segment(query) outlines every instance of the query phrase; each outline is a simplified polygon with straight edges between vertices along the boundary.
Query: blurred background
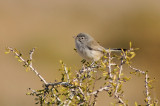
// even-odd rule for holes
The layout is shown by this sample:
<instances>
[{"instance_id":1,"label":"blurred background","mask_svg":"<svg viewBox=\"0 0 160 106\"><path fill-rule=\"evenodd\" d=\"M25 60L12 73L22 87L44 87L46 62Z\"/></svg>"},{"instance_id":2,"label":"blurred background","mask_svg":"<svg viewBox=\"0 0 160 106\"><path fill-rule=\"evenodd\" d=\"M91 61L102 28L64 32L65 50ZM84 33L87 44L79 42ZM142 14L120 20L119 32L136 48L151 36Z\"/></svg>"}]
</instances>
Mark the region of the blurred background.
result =
<instances>
[{"instance_id":1,"label":"blurred background","mask_svg":"<svg viewBox=\"0 0 160 106\"><path fill-rule=\"evenodd\" d=\"M93 36L103 46L107 48L129 48L129 42L133 42L133 47L140 48L136 53L136 57L132 60L133 66L145 71L148 70L151 78L156 78L156 80L153 84L154 88L151 92L154 98L160 99L160 61L160 1L146 0L122 1L116 0L112 1L106 0L79 0L81 1L73 0L0 0L0 86L0 106L34 106L35 104L34 97L30 96L26 96L27 91L28 88L37 89L41 89L42 82L35 75L32 71L25 72L25 68L16 60L12 54L4 54L5 48L9 46L15 48L16 48L22 52L25 58L29 57L29 50L36 46L33 63L34 66L43 77L49 82L52 82L61 74L57 71L60 67L59 60L63 60L67 65L72 67L72 71L77 70L82 66L81 62L82 58L73 50L75 46L73 36L81 32L85 32ZM125 97L129 102L130 105L134 105L135 100L140 104L144 104L144 76L140 77L131 75L132 79L126 85L124 89L126 92ZM97 105L105 106L106 104L111 105L112 100L108 98L104 100L105 93L104 92L98 99ZM125 71L126 73L130 72Z\"/></svg>"}]
</instances>

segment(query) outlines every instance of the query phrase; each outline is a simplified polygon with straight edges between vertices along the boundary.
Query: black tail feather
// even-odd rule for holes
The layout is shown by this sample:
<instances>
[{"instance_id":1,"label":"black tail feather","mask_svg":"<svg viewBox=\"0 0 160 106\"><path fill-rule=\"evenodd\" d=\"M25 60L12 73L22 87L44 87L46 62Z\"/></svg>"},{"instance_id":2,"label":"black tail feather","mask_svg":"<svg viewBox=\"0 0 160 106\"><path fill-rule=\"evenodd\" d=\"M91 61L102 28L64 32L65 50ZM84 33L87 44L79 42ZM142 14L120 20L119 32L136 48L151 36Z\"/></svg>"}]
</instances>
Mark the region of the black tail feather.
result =
<instances>
[{"instance_id":1,"label":"black tail feather","mask_svg":"<svg viewBox=\"0 0 160 106\"><path fill-rule=\"evenodd\" d=\"M117 48L108 48L105 50L109 50L110 49L112 51L127 51L129 49Z\"/></svg>"},{"instance_id":2,"label":"black tail feather","mask_svg":"<svg viewBox=\"0 0 160 106\"><path fill-rule=\"evenodd\" d=\"M127 51L127 49L119 48L114 48L111 50L118 50L123 51L121 50L126 51Z\"/></svg>"}]
</instances>

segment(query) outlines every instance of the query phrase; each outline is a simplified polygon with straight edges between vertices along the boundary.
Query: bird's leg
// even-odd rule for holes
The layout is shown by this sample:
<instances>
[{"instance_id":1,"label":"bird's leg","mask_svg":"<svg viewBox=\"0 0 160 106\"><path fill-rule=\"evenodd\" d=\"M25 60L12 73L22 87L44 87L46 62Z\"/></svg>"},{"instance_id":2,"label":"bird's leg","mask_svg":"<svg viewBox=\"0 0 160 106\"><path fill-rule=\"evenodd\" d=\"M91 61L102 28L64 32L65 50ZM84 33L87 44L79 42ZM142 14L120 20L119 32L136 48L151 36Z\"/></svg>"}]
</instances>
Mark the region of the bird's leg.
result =
<instances>
[{"instance_id":1,"label":"bird's leg","mask_svg":"<svg viewBox=\"0 0 160 106\"><path fill-rule=\"evenodd\" d=\"M95 61L93 61L90 66L91 68L95 63Z\"/></svg>"}]
</instances>

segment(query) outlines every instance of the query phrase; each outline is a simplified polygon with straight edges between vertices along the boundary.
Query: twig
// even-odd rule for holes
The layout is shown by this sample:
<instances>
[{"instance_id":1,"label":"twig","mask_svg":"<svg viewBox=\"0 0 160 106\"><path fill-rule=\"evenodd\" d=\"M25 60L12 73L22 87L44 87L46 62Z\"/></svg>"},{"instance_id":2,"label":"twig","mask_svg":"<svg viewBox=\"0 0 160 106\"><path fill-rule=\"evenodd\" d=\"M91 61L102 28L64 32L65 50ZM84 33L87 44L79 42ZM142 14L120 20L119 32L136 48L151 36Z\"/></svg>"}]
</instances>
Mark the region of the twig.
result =
<instances>
[{"instance_id":1,"label":"twig","mask_svg":"<svg viewBox=\"0 0 160 106\"><path fill-rule=\"evenodd\" d=\"M125 57L125 54L123 54L121 61L121 63L119 67L119 71L117 80L116 85L115 91L114 94L115 96L119 101L121 103L125 106L126 106L126 104L121 98L118 94L118 89L121 82L120 81L121 75L123 68L124 60L123 62L123 57Z\"/></svg>"},{"instance_id":2,"label":"twig","mask_svg":"<svg viewBox=\"0 0 160 106\"><path fill-rule=\"evenodd\" d=\"M68 100L67 98L64 102L64 106L70 106L68 105L72 102L71 101L75 95L74 92L76 91L73 89L70 90L71 92Z\"/></svg>"},{"instance_id":3,"label":"twig","mask_svg":"<svg viewBox=\"0 0 160 106\"><path fill-rule=\"evenodd\" d=\"M73 85L67 82L58 82L56 83L47 83L46 86L55 86L59 85L68 86L73 86Z\"/></svg>"},{"instance_id":4,"label":"twig","mask_svg":"<svg viewBox=\"0 0 160 106\"><path fill-rule=\"evenodd\" d=\"M32 94L33 94L38 95L39 99L40 98L41 98L43 97L37 94L37 92L36 91L30 88L28 89L31 90ZM46 103L48 102L46 100L42 100Z\"/></svg>"},{"instance_id":5,"label":"twig","mask_svg":"<svg viewBox=\"0 0 160 106\"><path fill-rule=\"evenodd\" d=\"M32 67L32 60L33 58L32 57L35 50L35 48L34 48L31 50L30 51L29 55L30 53L30 64Z\"/></svg>"},{"instance_id":6,"label":"twig","mask_svg":"<svg viewBox=\"0 0 160 106\"><path fill-rule=\"evenodd\" d=\"M134 72L138 72L144 75L145 75L145 85L146 91L145 89L146 96L146 100L147 106L150 106L151 102L150 92L149 91L148 80L149 76L148 76L147 72L143 71L139 69L137 69L131 66L128 66L132 69L136 71Z\"/></svg>"},{"instance_id":7,"label":"twig","mask_svg":"<svg viewBox=\"0 0 160 106\"><path fill-rule=\"evenodd\" d=\"M32 63L30 64L25 60L24 60L20 54L14 49L10 47L7 48L12 52L17 56L18 56L21 61L26 65L30 67L29 68L41 79L42 82L43 80L44 84L48 85L46 84L48 84L44 78L42 77L32 65ZM30 52L30 60L32 60L32 56L34 52L35 48Z\"/></svg>"},{"instance_id":8,"label":"twig","mask_svg":"<svg viewBox=\"0 0 160 106\"><path fill-rule=\"evenodd\" d=\"M112 60L111 56L111 52L108 52L108 70L109 68L108 72L110 79L109 77L110 80L109 81L110 83L114 81L112 81L113 76L111 72L112 72L111 65L111 60Z\"/></svg>"},{"instance_id":9,"label":"twig","mask_svg":"<svg viewBox=\"0 0 160 106\"><path fill-rule=\"evenodd\" d=\"M61 106L63 102L62 101L57 95L53 93L53 96L57 99L55 100L61 103L59 105ZM53 90L52 88L52 92L55 92Z\"/></svg>"},{"instance_id":10,"label":"twig","mask_svg":"<svg viewBox=\"0 0 160 106\"><path fill-rule=\"evenodd\" d=\"M95 89L95 85L97 80L97 75L94 81L94 80L93 87L92 87L92 91ZM92 95L90 96L88 104L90 105L91 99L92 99ZM95 99L95 98L94 98ZM95 101L95 100L94 101Z\"/></svg>"},{"instance_id":11,"label":"twig","mask_svg":"<svg viewBox=\"0 0 160 106\"><path fill-rule=\"evenodd\" d=\"M147 99L146 103L147 101L147 106L150 106L151 100L150 93L149 93L148 80L149 77L148 76L146 72L145 78L145 82L146 94Z\"/></svg>"},{"instance_id":12,"label":"twig","mask_svg":"<svg viewBox=\"0 0 160 106\"><path fill-rule=\"evenodd\" d=\"M70 80L68 72L66 65L64 65L64 70L67 77L68 83L70 83Z\"/></svg>"},{"instance_id":13,"label":"twig","mask_svg":"<svg viewBox=\"0 0 160 106\"><path fill-rule=\"evenodd\" d=\"M102 90L109 91L111 87L110 85L108 86L106 86L95 91L89 94L90 95L95 95L96 93L96 96L99 92L104 91Z\"/></svg>"},{"instance_id":14,"label":"twig","mask_svg":"<svg viewBox=\"0 0 160 106\"><path fill-rule=\"evenodd\" d=\"M137 69L131 66L128 66L132 69L136 71L134 72L140 72L138 73L144 74L147 72L143 71L139 70L141 69Z\"/></svg>"},{"instance_id":15,"label":"twig","mask_svg":"<svg viewBox=\"0 0 160 106\"><path fill-rule=\"evenodd\" d=\"M58 95L53 93L52 96L54 97L55 101L51 103L56 104L56 101L58 105L60 105L69 106L75 99L80 101L79 102L78 105L87 105L84 103L87 103L94 106L96 103L99 92L106 91L114 90L114 95L117 100L119 100L119 103L124 106L127 106L127 102L126 104L119 92L119 89L121 85L121 77L123 69L123 64L125 64L125 62L126 54L123 52L121 60L121 62L118 68L119 70L118 75L117 73L115 74L112 72L113 68L112 66L116 64L112 64L113 58L110 51L106 53L108 53L108 59L105 60L108 61L108 65L106 69L108 70L109 82L110 83L106 86L95 91L91 93L90 92L90 86L87 85L87 88L83 87L83 81L88 78L89 78L89 82L93 80L91 75L90 74L91 71L94 72L96 67L93 62L90 66L85 67L85 66L78 72L76 78L75 77L72 82L72 78L70 80L69 71L64 63L64 69L67 81L66 82L62 82L48 83L38 72L33 66L32 61L33 58L32 57L35 50L35 48L32 49L29 54L29 58L30 59L26 60L23 58L21 53L15 49L8 47L8 50L12 52L17 58L18 56L18 60L24 63L24 66L32 70L40 79L45 84L45 88L44 93L38 94L40 92L30 89L31 90L33 95L36 94L36 96L38 95L43 104L43 100L45 104L50 103L50 100L49 103L46 94L51 91L48 91L48 87L51 86L52 86L52 92L54 92L53 89L57 90L55 87L55 86L60 87L57 85L61 85L64 87L68 88L67 95L67 96L64 101L61 100L59 94ZM149 83L150 83L148 74L144 71L137 69L131 66L128 66L136 72L138 72L141 74L145 75L145 86L146 102L147 106L151 106L152 104L151 98L149 90ZM92 90L94 90L96 79L95 80ZM112 78L114 77L113 74L118 76L118 78ZM87 96L90 97L89 100L87 98L86 100ZM92 98L93 94L94 96L93 101ZM92 100L92 104L90 103ZM75 81L75 85L74 83Z\"/></svg>"},{"instance_id":16,"label":"twig","mask_svg":"<svg viewBox=\"0 0 160 106\"><path fill-rule=\"evenodd\" d=\"M95 91L91 93L90 94L90 95L94 95L94 98L92 104L93 106L96 105L97 97L98 97L98 93L105 90L105 91L109 91L111 86L109 85L110 86L106 86Z\"/></svg>"}]
</instances>

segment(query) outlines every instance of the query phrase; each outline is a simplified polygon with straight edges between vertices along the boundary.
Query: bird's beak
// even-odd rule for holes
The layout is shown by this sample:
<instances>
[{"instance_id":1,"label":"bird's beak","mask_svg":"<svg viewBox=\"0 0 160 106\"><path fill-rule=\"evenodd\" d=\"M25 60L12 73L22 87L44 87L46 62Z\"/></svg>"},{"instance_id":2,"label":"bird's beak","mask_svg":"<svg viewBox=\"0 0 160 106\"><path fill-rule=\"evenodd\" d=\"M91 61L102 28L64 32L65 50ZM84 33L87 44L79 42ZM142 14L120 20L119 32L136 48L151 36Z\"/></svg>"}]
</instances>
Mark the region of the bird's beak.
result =
<instances>
[{"instance_id":1,"label":"bird's beak","mask_svg":"<svg viewBox=\"0 0 160 106\"><path fill-rule=\"evenodd\" d=\"M73 37L75 40L76 36L75 35L71 37Z\"/></svg>"}]
</instances>

